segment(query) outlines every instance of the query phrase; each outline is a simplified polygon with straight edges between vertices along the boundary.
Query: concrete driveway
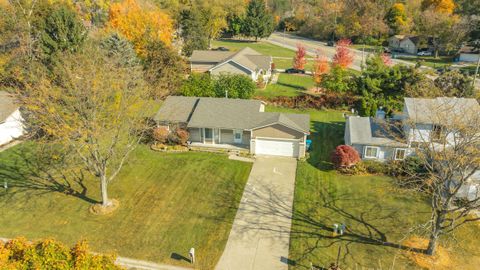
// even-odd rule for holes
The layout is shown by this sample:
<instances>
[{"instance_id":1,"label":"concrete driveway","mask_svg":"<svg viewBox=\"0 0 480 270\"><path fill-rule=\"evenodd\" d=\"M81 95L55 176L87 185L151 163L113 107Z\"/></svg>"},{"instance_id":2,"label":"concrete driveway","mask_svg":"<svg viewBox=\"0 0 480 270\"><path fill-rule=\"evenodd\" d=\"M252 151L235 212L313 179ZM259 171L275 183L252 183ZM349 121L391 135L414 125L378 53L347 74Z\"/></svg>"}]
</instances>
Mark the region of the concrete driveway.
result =
<instances>
[{"instance_id":1,"label":"concrete driveway","mask_svg":"<svg viewBox=\"0 0 480 270\"><path fill-rule=\"evenodd\" d=\"M292 208L297 161L293 158L271 157L257 157L251 172L238 210L232 228L226 247L216 268L218 270L288 270L289 236L290 232Z\"/></svg>"}]
</instances>

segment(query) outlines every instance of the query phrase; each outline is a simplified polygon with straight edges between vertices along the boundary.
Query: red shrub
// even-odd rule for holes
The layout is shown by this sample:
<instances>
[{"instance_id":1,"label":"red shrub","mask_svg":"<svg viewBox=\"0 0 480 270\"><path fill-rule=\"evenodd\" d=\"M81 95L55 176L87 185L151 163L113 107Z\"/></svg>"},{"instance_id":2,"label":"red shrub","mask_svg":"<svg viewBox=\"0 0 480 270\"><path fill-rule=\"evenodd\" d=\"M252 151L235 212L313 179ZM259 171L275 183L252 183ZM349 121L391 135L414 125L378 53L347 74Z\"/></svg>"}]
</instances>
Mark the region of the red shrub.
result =
<instances>
[{"instance_id":1,"label":"red shrub","mask_svg":"<svg viewBox=\"0 0 480 270\"><path fill-rule=\"evenodd\" d=\"M178 141L177 143L182 145L186 145L189 138L189 132L187 130L183 129L177 129L176 132L177 138L178 136Z\"/></svg>"},{"instance_id":2,"label":"red shrub","mask_svg":"<svg viewBox=\"0 0 480 270\"><path fill-rule=\"evenodd\" d=\"M354 165L360 161L360 157L358 152L352 147L347 145L340 145L336 147L331 156L332 161L334 164L336 168L349 167L353 166Z\"/></svg>"},{"instance_id":3,"label":"red shrub","mask_svg":"<svg viewBox=\"0 0 480 270\"><path fill-rule=\"evenodd\" d=\"M306 47L299 43L297 45L297 50L295 55L293 59L293 68L301 70L304 70L305 65L307 61L305 57L306 55Z\"/></svg>"},{"instance_id":4,"label":"red shrub","mask_svg":"<svg viewBox=\"0 0 480 270\"><path fill-rule=\"evenodd\" d=\"M161 126L153 129L153 134L152 134L155 141L162 143L166 143L168 139L169 131L167 128L168 127Z\"/></svg>"}]
</instances>

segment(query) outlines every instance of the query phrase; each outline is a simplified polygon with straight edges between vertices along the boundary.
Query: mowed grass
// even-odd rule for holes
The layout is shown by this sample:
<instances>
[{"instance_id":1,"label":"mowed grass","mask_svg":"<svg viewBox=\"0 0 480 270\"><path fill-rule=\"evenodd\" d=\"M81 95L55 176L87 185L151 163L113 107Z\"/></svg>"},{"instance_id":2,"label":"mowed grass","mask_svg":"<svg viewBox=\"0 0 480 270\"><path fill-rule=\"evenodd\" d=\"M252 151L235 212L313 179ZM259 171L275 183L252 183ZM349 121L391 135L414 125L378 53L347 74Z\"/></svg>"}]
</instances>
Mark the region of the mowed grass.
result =
<instances>
[{"instance_id":1,"label":"mowed grass","mask_svg":"<svg viewBox=\"0 0 480 270\"><path fill-rule=\"evenodd\" d=\"M314 82L312 76L308 75L292 74L280 73L279 76L278 81L274 84L271 83L267 85L265 89L258 89L255 93L256 96L267 97L271 97L282 96L291 97L300 95L303 92L314 87Z\"/></svg>"},{"instance_id":2,"label":"mowed grass","mask_svg":"<svg viewBox=\"0 0 480 270\"><path fill-rule=\"evenodd\" d=\"M330 154L334 147L343 143L344 123L342 112L336 111L298 110L267 107L268 110L296 113L310 113L312 148L309 159L298 162L294 206L294 215L292 223L289 259L293 260L290 269L310 269L310 262L317 266L326 268L336 260L340 246L340 269L420 269L405 256L405 250L387 245L391 244L401 244L407 238L413 235L427 236L423 227L430 215L428 198L416 192L398 189L392 178L384 176L348 176L339 174L333 170L329 160ZM455 266L459 269L477 269L480 264L480 253L477 236L480 225L471 223L457 230L453 236L442 238L440 244L448 249ZM347 233L343 236L333 236L333 226L334 224L346 223ZM379 243L386 242L385 246Z\"/></svg>"},{"instance_id":3,"label":"mowed grass","mask_svg":"<svg viewBox=\"0 0 480 270\"><path fill-rule=\"evenodd\" d=\"M102 252L114 252L121 256L170 264L189 265L182 257L188 257L188 250L193 246L196 250L197 261L196 268L201 269L213 269L222 253L247 179L251 168L251 164L229 160L225 155L194 152L168 154L152 151L146 146L141 146L133 152L128 162L114 181L109 185L109 196L120 201L120 209L108 216L95 216L88 212L92 202L100 199L98 184L85 174L85 196L72 196L56 191L66 186L66 182L54 172L53 176L56 182L48 181L40 171L49 167L33 151L35 144L26 142L0 154L0 179L9 181L10 187L7 192L0 190L0 236L9 238L24 236L31 240L53 237L67 244L71 244L81 239L87 239L93 251ZM67 178L68 182L77 190L81 192L81 186L73 182L73 178ZM25 185L23 189L13 187L20 184Z\"/></svg>"}]
</instances>

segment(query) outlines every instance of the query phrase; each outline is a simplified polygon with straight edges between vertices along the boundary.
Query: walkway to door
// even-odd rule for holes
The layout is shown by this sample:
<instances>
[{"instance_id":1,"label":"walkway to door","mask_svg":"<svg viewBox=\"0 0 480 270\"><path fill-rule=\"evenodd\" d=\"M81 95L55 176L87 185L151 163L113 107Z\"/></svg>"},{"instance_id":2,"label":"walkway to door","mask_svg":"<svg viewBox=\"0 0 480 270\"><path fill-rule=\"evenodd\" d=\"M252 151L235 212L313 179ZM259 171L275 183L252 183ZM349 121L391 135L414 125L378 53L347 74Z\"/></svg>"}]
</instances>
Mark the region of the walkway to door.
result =
<instances>
[{"instance_id":1,"label":"walkway to door","mask_svg":"<svg viewBox=\"0 0 480 270\"><path fill-rule=\"evenodd\" d=\"M289 239L297 160L293 158L275 157L264 157L257 157L251 172L224 252L216 268L218 270L288 270Z\"/></svg>"}]
</instances>

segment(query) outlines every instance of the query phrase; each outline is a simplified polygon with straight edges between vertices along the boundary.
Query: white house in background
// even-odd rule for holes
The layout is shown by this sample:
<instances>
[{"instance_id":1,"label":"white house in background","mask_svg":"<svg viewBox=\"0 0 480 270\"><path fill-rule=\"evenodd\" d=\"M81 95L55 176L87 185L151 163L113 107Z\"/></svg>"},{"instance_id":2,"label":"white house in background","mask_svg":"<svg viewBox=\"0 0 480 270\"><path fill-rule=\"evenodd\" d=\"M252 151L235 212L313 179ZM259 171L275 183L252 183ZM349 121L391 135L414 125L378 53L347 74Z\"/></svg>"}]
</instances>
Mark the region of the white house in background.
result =
<instances>
[{"instance_id":1,"label":"white house in background","mask_svg":"<svg viewBox=\"0 0 480 270\"><path fill-rule=\"evenodd\" d=\"M452 98L443 97L434 99L412 98L404 98L403 114L397 119L385 119L385 113L379 111L376 118L366 117L351 116L346 120L345 135L344 133L345 144L353 146L359 153L362 159L371 159L383 161L388 160L401 160L414 153L413 149L419 144L426 142L435 142L436 137L440 138L445 119L452 119L456 116L467 122L470 116L474 116L480 114L480 105L475 99L461 98ZM448 135L447 139L452 142L456 133L452 132Z\"/></svg>"},{"instance_id":2,"label":"white house in background","mask_svg":"<svg viewBox=\"0 0 480 270\"><path fill-rule=\"evenodd\" d=\"M15 98L8 93L4 91L0 91L0 145L4 145L23 135L25 133L23 123L23 119L19 107L15 102Z\"/></svg>"},{"instance_id":3,"label":"white house in background","mask_svg":"<svg viewBox=\"0 0 480 270\"><path fill-rule=\"evenodd\" d=\"M261 75L264 82L267 82L270 78L272 74L272 57L270 56L263 55L248 47L246 47L236 52L226 51L194 50L190 58L190 66L192 72L207 72L214 76L224 73L245 75L249 77L254 81L258 81Z\"/></svg>"}]
</instances>

